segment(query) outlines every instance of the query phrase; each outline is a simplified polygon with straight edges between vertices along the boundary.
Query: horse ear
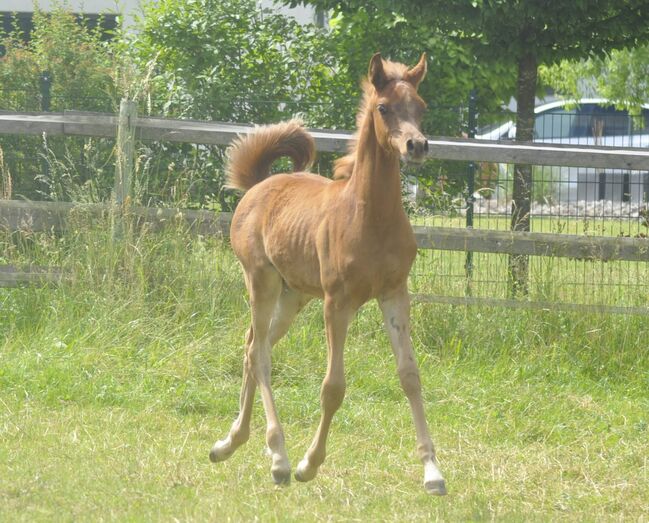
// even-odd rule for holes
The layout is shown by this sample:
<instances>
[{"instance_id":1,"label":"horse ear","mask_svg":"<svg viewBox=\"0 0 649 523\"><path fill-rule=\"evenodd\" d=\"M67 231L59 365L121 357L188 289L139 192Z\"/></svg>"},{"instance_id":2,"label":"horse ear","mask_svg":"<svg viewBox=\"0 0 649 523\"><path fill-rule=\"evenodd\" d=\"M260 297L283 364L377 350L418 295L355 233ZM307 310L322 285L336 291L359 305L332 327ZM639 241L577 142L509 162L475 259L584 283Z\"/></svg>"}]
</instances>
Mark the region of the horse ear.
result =
<instances>
[{"instance_id":1,"label":"horse ear","mask_svg":"<svg viewBox=\"0 0 649 523\"><path fill-rule=\"evenodd\" d=\"M379 91L388 83L386 75L383 66L383 61L380 53L375 53L372 57L370 61L369 66L368 76L372 84L373 84L377 91Z\"/></svg>"},{"instance_id":2,"label":"horse ear","mask_svg":"<svg viewBox=\"0 0 649 523\"><path fill-rule=\"evenodd\" d=\"M403 79L410 82L416 89L425 76L427 71L427 66L426 53L424 52L421 57L418 63L411 69L406 72Z\"/></svg>"}]
</instances>

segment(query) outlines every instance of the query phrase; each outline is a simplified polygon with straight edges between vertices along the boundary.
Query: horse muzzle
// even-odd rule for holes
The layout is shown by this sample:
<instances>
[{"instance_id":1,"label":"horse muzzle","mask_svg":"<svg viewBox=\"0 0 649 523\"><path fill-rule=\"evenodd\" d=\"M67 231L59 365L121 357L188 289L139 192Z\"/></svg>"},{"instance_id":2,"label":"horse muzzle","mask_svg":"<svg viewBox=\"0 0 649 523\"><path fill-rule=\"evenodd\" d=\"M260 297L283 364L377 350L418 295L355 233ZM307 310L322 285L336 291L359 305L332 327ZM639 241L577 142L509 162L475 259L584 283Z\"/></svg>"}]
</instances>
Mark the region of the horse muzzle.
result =
<instances>
[{"instance_id":1,"label":"horse muzzle","mask_svg":"<svg viewBox=\"0 0 649 523\"><path fill-rule=\"evenodd\" d=\"M402 152L402 158L408 163L415 164L419 164L423 163L427 156L428 150L428 142L426 138L422 136L417 138L413 137L406 140L405 145L405 151Z\"/></svg>"}]
</instances>

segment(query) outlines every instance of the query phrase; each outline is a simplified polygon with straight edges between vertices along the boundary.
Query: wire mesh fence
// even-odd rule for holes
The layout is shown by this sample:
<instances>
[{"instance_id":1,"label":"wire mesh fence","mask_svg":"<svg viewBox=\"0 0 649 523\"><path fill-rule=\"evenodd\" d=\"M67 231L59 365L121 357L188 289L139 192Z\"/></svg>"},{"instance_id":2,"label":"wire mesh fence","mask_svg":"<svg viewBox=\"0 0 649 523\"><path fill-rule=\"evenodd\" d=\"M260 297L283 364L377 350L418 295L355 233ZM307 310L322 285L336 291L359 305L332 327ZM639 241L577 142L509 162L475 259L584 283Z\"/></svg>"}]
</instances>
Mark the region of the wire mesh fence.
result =
<instances>
[{"instance_id":1,"label":"wire mesh fence","mask_svg":"<svg viewBox=\"0 0 649 523\"><path fill-rule=\"evenodd\" d=\"M649 172L624 169L602 169L575 167L533 166L532 177L530 231L570 235L646 238L649 234ZM529 256L529 297L536 301L646 307L649 288L649 268L646 262L614 260L605 261ZM443 181L450 187L469 186L468 176L474 176L472 194L447 194L448 208L416 217L416 223L434 226L465 227L468 221L477 229L510 230L512 217L512 194L514 165L483 162L470 168L457 164L447 170L442 180L438 179L437 189L444 192ZM587 100L577 107L551 104L536 113L535 140L546 143L635 147L649 147L649 109L633 114L610 107L601 100ZM483 253L470 254L433 251L421 252L413 272L413 282L418 291L443 295L506 298L510 295L508 255ZM509 140L515 136L514 118L489 116L495 122L478 130L478 139Z\"/></svg>"}]
</instances>

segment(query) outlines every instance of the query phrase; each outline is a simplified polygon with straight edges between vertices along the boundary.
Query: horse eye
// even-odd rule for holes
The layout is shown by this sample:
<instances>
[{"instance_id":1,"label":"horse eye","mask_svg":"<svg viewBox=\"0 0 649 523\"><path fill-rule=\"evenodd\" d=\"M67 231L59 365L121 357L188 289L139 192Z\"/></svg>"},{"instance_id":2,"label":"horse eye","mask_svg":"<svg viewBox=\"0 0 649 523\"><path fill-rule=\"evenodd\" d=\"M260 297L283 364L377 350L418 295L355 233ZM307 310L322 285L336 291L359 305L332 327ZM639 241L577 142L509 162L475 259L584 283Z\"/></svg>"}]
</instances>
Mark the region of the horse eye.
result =
<instances>
[{"instance_id":1,"label":"horse eye","mask_svg":"<svg viewBox=\"0 0 649 523\"><path fill-rule=\"evenodd\" d=\"M380 114L385 115L387 112L387 107L383 104L379 104L377 107L378 110Z\"/></svg>"}]
</instances>

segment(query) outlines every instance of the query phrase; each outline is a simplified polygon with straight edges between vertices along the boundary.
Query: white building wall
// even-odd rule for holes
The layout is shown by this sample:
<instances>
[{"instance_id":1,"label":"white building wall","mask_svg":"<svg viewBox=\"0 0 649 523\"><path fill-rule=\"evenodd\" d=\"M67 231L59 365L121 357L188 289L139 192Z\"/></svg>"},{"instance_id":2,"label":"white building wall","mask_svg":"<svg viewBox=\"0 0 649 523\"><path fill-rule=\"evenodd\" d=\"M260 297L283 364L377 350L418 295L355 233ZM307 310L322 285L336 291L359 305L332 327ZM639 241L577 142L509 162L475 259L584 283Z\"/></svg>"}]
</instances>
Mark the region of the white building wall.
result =
<instances>
[{"instance_id":1,"label":"white building wall","mask_svg":"<svg viewBox=\"0 0 649 523\"><path fill-rule=\"evenodd\" d=\"M315 18L316 10L311 6L298 6L294 8L290 8L272 0L258 0L258 6L265 8L287 15L294 17L298 22L302 24L315 23Z\"/></svg>"},{"instance_id":2,"label":"white building wall","mask_svg":"<svg viewBox=\"0 0 649 523\"><path fill-rule=\"evenodd\" d=\"M73 12L93 14L123 14L125 27L127 27L133 23L134 15L141 13L141 0L67 0L66 4ZM257 0L259 6L294 17L299 22L303 24L315 22L315 10L311 7L299 6L291 9L272 0ZM33 0L0 0L0 11L21 12L33 12ZM38 5L42 10L47 11L51 10L53 5L57 4L56 0L39 0Z\"/></svg>"},{"instance_id":3,"label":"white building wall","mask_svg":"<svg viewBox=\"0 0 649 523\"><path fill-rule=\"evenodd\" d=\"M65 7L76 13L97 14L122 14L124 17L124 21L126 28L133 23L133 15L140 12L140 0L66 0ZM34 4L33 0L0 0L0 11L19 12L33 12L33 8ZM62 3L54 0L38 0L37 4L42 11L51 11L54 5Z\"/></svg>"}]
</instances>

